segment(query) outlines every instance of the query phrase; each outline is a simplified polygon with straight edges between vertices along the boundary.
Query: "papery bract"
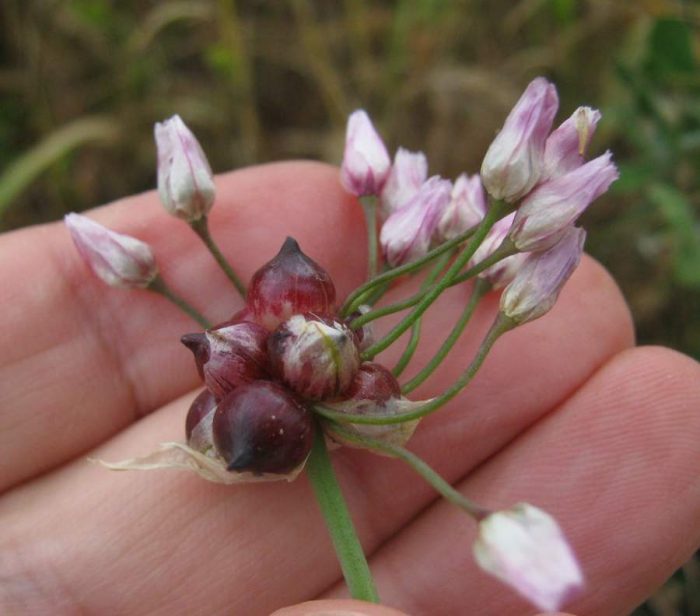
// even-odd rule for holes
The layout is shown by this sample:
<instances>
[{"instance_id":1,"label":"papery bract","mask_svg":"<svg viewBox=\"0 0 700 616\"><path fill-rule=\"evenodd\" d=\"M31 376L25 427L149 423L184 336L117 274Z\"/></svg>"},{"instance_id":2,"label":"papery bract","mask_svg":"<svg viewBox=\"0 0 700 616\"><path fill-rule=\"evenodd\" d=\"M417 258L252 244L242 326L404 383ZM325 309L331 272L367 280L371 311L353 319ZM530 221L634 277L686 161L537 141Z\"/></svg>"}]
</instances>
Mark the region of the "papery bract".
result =
<instances>
[{"instance_id":1,"label":"papery bract","mask_svg":"<svg viewBox=\"0 0 700 616\"><path fill-rule=\"evenodd\" d=\"M254 274L249 285L247 296L248 306L256 322L271 330L293 315L308 312L323 314L332 314L335 309L336 290L328 273L314 261L302 252L297 242L292 238L288 237L277 255Z\"/></svg>"},{"instance_id":2,"label":"papery bract","mask_svg":"<svg viewBox=\"0 0 700 616\"><path fill-rule=\"evenodd\" d=\"M279 384L267 381L257 381L240 387L230 393L219 402L213 418L213 439L217 451L225 460L228 471L285 474L303 464L310 452L313 439L313 419L311 414L293 394Z\"/></svg>"},{"instance_id":3,"label":"papery bract","mask_svg":"<svg viewBox=\"0 0 700 616\"><path fill-rule=\"evenodd\" d=\"M351 384L360 363L359 354L354 334L345 324L328 317L322 317L311 314L293 316L278 327L268 338L268 356L273 373L293 391L305 398L316 400L330 399L342 396Z\"/></svg>"},{"instance_id":4,"label":"papery bract","mask_svg":"<svg viewBox=\"0 0 700 616\"><path fill-rule=\"evenodd\" d=\"M477 249L469 262L469 268L474 267L492 255L501 245L506 238L513 222L516 213L512 213L496 222ZM519 269L527 258L527 253L518 253L499 261L481 272L478 276L487 280L494 289L502 288L511 282Z\"/></svg>"},{"instance_id":5,"label":"papery bract","mask_svg":"<svg viewBox=\"0 0 700 616\"><path fill-rule=\"evenodd\" d=\"M491 513L479 523L479 534L474 546L474 555L479 566L513 588L539 608L546 611L556 611L583 589L584 578L573 552L557 523L549 514L529 504L521 503L508 510Z\"/></svg>"},{"instance_id":6,"label":"papery bract","mask_svg":"<svg viewBox=\"0 0 700 616\"><path fill-rule=\"evenodd\" d=\"M514 322L519 324L531 321L544 315L553 307L562 288L579 263L586 235L585 230L570 226L556 245L546 251L531 254L518 270L513 280L503 291L500 301L500 309L503 314Z\"/></svg>"},{"instance_id":7,"label":"papery bract","mask_svg":"<svg viewBox=\"0 0 700 616\"><path fill-rule=\"evenodd\" d=\"M187 334L181 338L182 343L193 352L198 370L209 390L219 399L238 386L267 376L267 364L266 343L269 332L263 327L251 322L241 322L216 329L208 330L203 333Z\"/></svg>"},{"instance_id":8,"label":"papery bract","mask_svg":"<svg viewBox=\"0 0 700 616\"><path fill-rule=\"evenodd\" d=\"M381 194L381 203L383 215L387 216L407 203L416 193L428 177L428 163L424 152L411 152L403 148L398 148L394 158L393 166Z\"/></svg>"},{"instance_id":9,"label":"papery bract","mask_svg":"<svg viewBox=\"0 0 700 616\"><path fill-rule=\"evenodd\" d=\"M367 113L363 110L357 110L349 116L347 126L344 156L341 166L340 176L343 187L349 192L357 196L379 195L388 177L391 166L391 160L383 142L373 125Z\"/></svg>"},{"instance_id":10,"label":"papery bract","mask_svg":"<svg viewBox=\"0 0 700 616\"><path fill-rule=\"evenodd\" d=\"M509 235L515 246L522 251L539 251L547 249L557 242L562 235L577 219L594 200L604 193L619 176L618 170L612 161L610 151L563 175L557 177L538 186L525 198L518 209Z\"/></svg>"},{"instance_id":11,"label":"papery bract","mask_svg":"<svg viewBox=\"0 0 700 616\"><path fill-rule=\"evenodd\" d=\"M456 180L452 189L450 201L443 211L439 220L437 233L440 240L451 240L481 222L485 215L487 206L486 198L479 174L476 174L470 177L466 174L461 174Z\"/></svg>"},{"instance_id":12,"label":"papery bract","mask_svg":"<svg viewBox=\"0 0 700 616\"><path fill-rule=\"evenodd\" d=\"M595 132L596 126L601 117L599 110L581 106L572 115L550 134L545 143L543 171L540 180L540 182L560 176L579 167L585 162L584 155Z\"/></svg>"},{"instance_id":13,"label":"papery bract","mask_svg":"<svg viewBox=\"0 0 700 616\"><path fill-rule=\"evenodd\" d=\"M539 181L542 170L545 143L558 107L558 98L555 87L544 78L538 77L530 83L506 119L503 127L491 144L482 162L481 177L484 186L493 198L510 202L516 201L528 193Z\"/></svg>"},{"instance_id":14,"label":"papery bract","mask_svg":"<svg viewBox=\"0 0 700 616\"><path fill-rule=\"evenodd\" d=\"M165 208L170 214L189 221L195 221L208 214L214 202L215 190L212 172L206 157L197 139L179 116L175 115L171 118L155 125L154 132L158 157L158 190L160 198Z\"/></svg>"},{"instance_id":15,"label":"papery bract","mask_svg":"<svg viewBox=\"0 0 700 616\"><path fill-rule=\"evenodd\" d=\"M81 256L94 273L108 285L123 288L145 288L157 277L158 270L153 253L149 245L133 237L112 231L100 224L82 215L71 213L65 216L64 221Z\"/></svg>"},{"instance_id":16,"label":"papery bract","mask_svg":"<svg viewBox=\"0 0 700 616\"><path fill-rule=\"evenodd\" d=\"M386 261L392 266L396 266L413 261L425 255L428 251L442 213L449 202L452 186L450 181L434 176L424 183L418 192L404 206L392 213L382 226L380 234L380 241Z\"/></svg>"}]
</instances>

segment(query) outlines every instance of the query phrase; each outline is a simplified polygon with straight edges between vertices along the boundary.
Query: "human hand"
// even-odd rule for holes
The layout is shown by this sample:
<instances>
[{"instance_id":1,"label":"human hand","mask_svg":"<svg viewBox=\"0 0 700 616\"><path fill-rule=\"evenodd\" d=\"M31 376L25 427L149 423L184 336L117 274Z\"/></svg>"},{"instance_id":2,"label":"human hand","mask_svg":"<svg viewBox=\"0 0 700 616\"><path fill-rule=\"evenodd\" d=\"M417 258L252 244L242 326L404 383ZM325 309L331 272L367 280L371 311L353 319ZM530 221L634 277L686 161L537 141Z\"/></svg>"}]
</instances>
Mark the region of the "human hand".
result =
<instances>
[{"instance_id":1,"label":"human hand","mask_svg":"<svg viewBox=\"0 0 700 616\"><path fill-rule=\"evenodd\" d=\"M8 233L0 240L0 271L5 321L0 340L0 550L0 609L3 613L188 614L195 613L264 614L311 598L344 596L341 574L305 476L290 484L219 486L183 473L112 473L86 462L86 456L115 461L150 451L158 442L184 438L184 416L199 382L189 352L178 344L180 335L199 328L155 293L108 289L88 272L62 225L55 224ZM471 386L442 410L423 421L409 446L465 494L495 510L525 500L555 515L581 559L588 586L584 594L567 609L580 616L624 613L641 601L696 549L700 538L700 413L700 369L691 359L663 348L633 348L631 319L616 286L598 264L585 258L550 314L502 337ZM332 455L384 603L412 614L527 614L535 611L476 568L470 553L476 526L460 511L452 508L400 462L344 448ZM286 235L296 236L304 250L332 274L341 298L361 282L365 271L365 237L360 208L340 190L335 169L312 163L289 163L248 169L218 178L218 202L211 215L212 233L245 279L275 253ZM91 216L113 229L139 237L154 247L165 279L214 321L226 319L242 304L198 240L183 223L164 215L153 192L95 210ZM483 302L464 338L438 372L412 398L427 398L444 389L470 360L498 305L495 297ZM416 363L430 357L460 313L468 292L462 287L446 292L427 314ZM390 366L401 352L400 343L379 357ZM385 299L402 297L419 283L413 279Z\"/></svg>"}]
</instances>

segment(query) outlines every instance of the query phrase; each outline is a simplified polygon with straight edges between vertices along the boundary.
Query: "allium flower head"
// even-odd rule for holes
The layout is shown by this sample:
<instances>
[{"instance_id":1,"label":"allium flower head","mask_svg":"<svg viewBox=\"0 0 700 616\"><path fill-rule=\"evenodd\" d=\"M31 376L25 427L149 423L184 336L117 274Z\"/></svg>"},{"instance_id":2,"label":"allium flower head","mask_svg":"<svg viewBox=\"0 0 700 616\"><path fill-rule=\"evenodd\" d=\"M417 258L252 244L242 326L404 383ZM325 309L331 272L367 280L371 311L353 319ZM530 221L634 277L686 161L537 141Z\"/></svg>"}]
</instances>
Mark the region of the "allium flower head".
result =
<instances>
[{"instance_id":1,"label":"allium flower head","mask_svg":"<svg viewBox=\"0 0 700 616\"><path fill-rule=\"evenodd\" d=\"M481 222L485 215L487 206L486 199L480 176L476 174L470 177L463 173L456 180L452 189L451 198L447 206L443 211L438 224L438 237L442 240L451 240Z\"/></svg>"},{"instance_id":2,"label":"allium flower head","mask_svg":"<svg viewBox=\"0 0 700 616\"><path fill-rule=\"evenodd\" d=\"M367 113L363 110L357 110L349 116L347 126L344 156L341 166L341 183L346 190L356 196L379 195L389 175L391 167L391 160L383 142L373 125Z\"/></svg>"},{"instance_id":3,"label":"allium flower head","mask_svg":"<svg viewBox=\"0 0 700 616\"><path fill-rule=\"evenodd\" d=\"M179 116L175 115L171 118L155 125L154 132L158 157L158 191L164 207L170 214L189 221L195 221L206 215L212 207L215 196L215 189L212 172L205 155L198 141Z\"/></svg>"},{"instance_id":4,"label":"allium flower head","mask_svg":"<svg viewBox=\"0 0 700 616\"><path fill-rule=\"evenodd\" d=\"M149 245L133 237L115 232L82 215L71 213L65 216L64 221L80 254L95 274L110 286L126 288L145 288L157 277L158 270L153 253Z\"/></svg>"},{"instance_id":5,"label":"allium flower head","mask_svg":"<svg viewBox=\"0 0 700 616\"><path fill-rule=\"evenodd\" d=\"M479 566L513 588L539 608L546 611L556 611L583 589L584 578L573 552L557 523L549 514L529 504L521 503L508 510L492 513L480 522L478 538L474 546L474 555Z\"/></svg>"},{"instance_id":6,"label":"allium flower head","mask_svg":"<svg viewBox=\"0 0 700 616\"><path fill-rule=\"evenodd\" d=\"M619 176L618 170L612 161L610 151L565 174L539 185L523 200L517 211L509 237L520 251L544 250L554 245L566 231L595 199L602 195Z\"/></svg>"},{"instance_id":7,"label":"allium flower head","mask_svg":"<svg viewBox=\"0 0 700 616\"><path fill-rule=\"evenodd\" d=\"M443 211L449 202L452 186L451 181L435 176L424 183L418 192L402 207L389 216L381 228L380 241L386 261L391 265L395 266L415 260L423 256L428 252L431 242L437 231L437 226Z\"/></svg>"},{"instance_id":8,"label":"allium flower head","mask_svg":"<svg viewBox=\"0 0 700 616\"><path fill-rule=\"evenodd\" d=\"M542 171L545 143L558 107L558 98L555 87L544 78L538 77L530 83L508 116L503 127L491 144L484 158L481 169L482 183L493 198L513 202L527 194L539 181Z\"/></svg>"},{"instance_id":9,"label":"allium flower head","mask_svg":"<svg viewBox=\"0 0 700 616\"><path fill-rule=\"evenodd\" d=\"M411 152L403 148L398 148L394 158L393 166L381 194L382 212L387 216L402 207L415 195L426 180L428 175L428 163L424 152Z\"/></svg>"},{"instance_id":10,"label":"allium flower head","mask_svg":"<svg viewBox=\"0 0 700 616\"><path fill-rule=\"evenodd\" d=\"M553 307L562 288L577 266L581 257L586 234L583 229L569 226L557 244L543 252L532 253L518 270L512 282L506 287L501 296L500 303L501 312L518 324L525 323L541 317Z\"/></svg>"}]
</instances>

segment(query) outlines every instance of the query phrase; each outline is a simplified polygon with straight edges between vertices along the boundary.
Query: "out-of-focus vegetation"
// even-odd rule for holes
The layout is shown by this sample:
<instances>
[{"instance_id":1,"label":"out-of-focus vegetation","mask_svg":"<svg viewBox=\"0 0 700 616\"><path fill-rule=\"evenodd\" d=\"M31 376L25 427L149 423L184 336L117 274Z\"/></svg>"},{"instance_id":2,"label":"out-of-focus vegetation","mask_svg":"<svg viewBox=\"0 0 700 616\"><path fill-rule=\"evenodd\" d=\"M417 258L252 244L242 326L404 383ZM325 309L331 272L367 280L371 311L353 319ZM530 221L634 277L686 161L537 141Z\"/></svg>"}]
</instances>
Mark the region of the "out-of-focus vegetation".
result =
<instances>
[{"instance_id":1,"label":"out-of-focus vegetation","mask_svg":"<svg viewBox=\"0 0 700 616\"><path fill-rule=\"evenodd\" d=\"M700 3L665 0L455 0L343 1L125 0L2 0L0 10L0 228L7 229L58 218L67 211L80 210L155 186L152 123L178 112L199 136L216 171L272 160L303 157L339 162L346 115L359 105L368 109L392 148L398 145L427 151L433 172L452 177L464 170L475 172L491 138L525 84L540 73L558 83L562 120L580 103L600 107L604 114L592 153L611 147L622 170L622 178L586 217L590 251L614 273L631 304L641 341L667 344L700 359ZM668 585L639 614L700 613L697 568L693 562Z\"/></svg>"}]
</instances>

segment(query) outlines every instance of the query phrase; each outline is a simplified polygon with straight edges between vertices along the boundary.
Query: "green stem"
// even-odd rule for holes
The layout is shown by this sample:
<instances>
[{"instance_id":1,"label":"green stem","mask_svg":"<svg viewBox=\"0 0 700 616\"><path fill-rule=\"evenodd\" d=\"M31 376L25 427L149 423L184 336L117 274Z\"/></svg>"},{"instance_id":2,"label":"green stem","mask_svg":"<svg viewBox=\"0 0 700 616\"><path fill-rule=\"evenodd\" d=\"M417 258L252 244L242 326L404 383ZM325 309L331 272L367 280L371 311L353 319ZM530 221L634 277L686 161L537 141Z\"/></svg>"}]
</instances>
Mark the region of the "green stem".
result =
<instances>
[{"instance_id":1,"label":"green stem","mask_svg":"<svg viewBox=\"0 0 700 616\"><path fill-rule=\"evenodd\" d=\"M367 196L359 198L365 214L367 233L368 255L368 280L372 280L377 276L378 268L378 244L377 227L376 200L376 196Z\"/></svg>"},{"instance_id":2,"label":"green stem","mask_svg":"<svg viewBox=\"0 0 700 616\"><path fill-rule=\"evenodd\" d=\"M483 279L478 279L475 285L468 303L460 318L437 352L427 365L415 376L409 381L402 386L402 393L407 394L414 390L428 378L437 368L442 362L458 340L464 330L480 300L488 291L490 287L489 283Z\"/></svg>"},{"instance_id":3,"label":"green stem","mask_svg":"<svg viewBox=\"0 0 700 616\"><path fill-rule=\"evenodd\" d=\"M201 218L190 222L190 226L201 239L209 250L213 257L229 279L234 285L242 298L246 298L246 289L244 285L216 244L211 236L209 230L207 216Z\"/></svg>"},{"instance_id":4,"label":"green stem","mask_svg":"<svg viewBox=\"0 0 700 616\"><path fill-rule=\"evenodd\" d=\"M148 290L158 293L167 299L200 324L203 328L207 329L211 327L211 323L199 312L181 297L177 295L169 288L161 277L157 276L147 287Z\"/></svg>"},{"instance_id":5,"label":"green stem","mask_svg":"<svg viewBox=\"0 0 700 616\"><path fill-rule=\"evenodd\" d=\"M358 445L404 461L440 494L448 501L465 511L478 521L491 512L475 503L458 492L422 459L403 447L370 438L364 437L335 425L333 430L343 436L343 438Z\"/></svg>"},{"instance_id":6,"label":"green stem","mask_svg":"<svg viewBox=\"0 0 700 616\"><path fill-rule=\"evenodd\" d=\"M333 543L346 582L352 598L375 603L379 602L378 595L365 557L337 480L327 451L323 430L317 425L312 451L306 466L307 472Z\"/></svg>"},{"instance_id":7,"label":"green stem","mask_svg":"<svg viewBox=\"0 0 700 616\"><path fill-rule=\"evenodd\" d=\"M437 257L454 248L472 236L476 231L478 227L473 227L464 233L449 241L444 243L430 251L423 257L417 260L389 270L381 274L359 287L348 296L340 312L341 316L346 316L356 310L359 305L363 303L362 299L368 291L380 284L391 281L398 277L418 270Z\"/></svg>"},{"instance_id":8,"label":"green stem","mask_svg":"<svg viewBox=\"0 0 700 616\"><path fill-rule=\"evenodd\" d=\"M450 286L455 278L473 255L495 222L505 214L507 205L501 202L496 202L492 206L483 220L478 226L471 240L465 248L459 255L440 281L425 293L412 312L392 329L385 337L374 344L362 353L362 360L370 360L376 355L387 348L401 336L430 306L441 293Z\"/></svg>"},{"instance_id":9,"label":"green stem","mask_svg":"<svg viewBox=\"0 0 700 616\"><path fill-rule=\"evenodd\" d=\"M362 415L341 413L320 405L314 405L313 410L322 416L338 423L350 423L380 425L395 424L422 418L438 409L452 399L465 387L469 384L478 371L496 340L504 333L515 326L514 322L500 313L482 342L480 347L469 366L455 383L440 396L411 411L399 414L387 416L375 416L367 414Z\"/></svg>"}]
</instances>

